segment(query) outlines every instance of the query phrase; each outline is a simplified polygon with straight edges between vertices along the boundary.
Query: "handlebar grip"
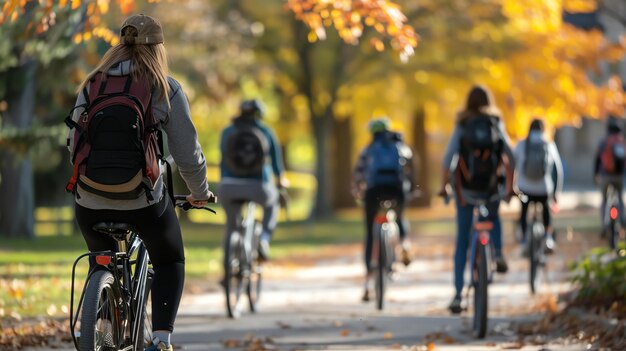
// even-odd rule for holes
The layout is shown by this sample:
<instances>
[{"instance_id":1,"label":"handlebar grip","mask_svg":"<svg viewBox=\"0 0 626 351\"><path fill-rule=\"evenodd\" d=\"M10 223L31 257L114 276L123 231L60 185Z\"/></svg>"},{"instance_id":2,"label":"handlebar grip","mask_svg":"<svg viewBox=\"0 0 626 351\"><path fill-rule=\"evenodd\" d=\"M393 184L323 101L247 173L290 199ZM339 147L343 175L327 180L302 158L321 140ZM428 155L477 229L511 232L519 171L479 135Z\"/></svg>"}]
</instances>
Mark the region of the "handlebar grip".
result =
<instances>
[{"instance_id":1,"label":"handlebar grip","mask_svg":"<svg viewBox=\"0 0 626 351\"><path fill-rule=\"evenodd\" d=\"M218 197L214 195L207 199L198 201L206 201L209 203L214 203L212 204L218 203ZM176 201L187 201L187 195L174 195L175 202Z\"/></svg>"}]
</instances>

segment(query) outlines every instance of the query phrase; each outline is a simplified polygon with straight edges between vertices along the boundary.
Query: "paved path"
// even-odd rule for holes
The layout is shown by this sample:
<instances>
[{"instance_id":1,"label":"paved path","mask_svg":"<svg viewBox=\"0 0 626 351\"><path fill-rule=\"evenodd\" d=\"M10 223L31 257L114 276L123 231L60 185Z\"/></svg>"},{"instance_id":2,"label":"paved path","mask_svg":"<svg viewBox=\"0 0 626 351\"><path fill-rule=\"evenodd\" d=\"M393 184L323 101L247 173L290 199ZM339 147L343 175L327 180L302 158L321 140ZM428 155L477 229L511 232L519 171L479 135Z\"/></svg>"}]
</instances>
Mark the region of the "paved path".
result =
<instances>
[{"instance_id":1,"label":"paved path","mask_svg":"<svg viewBox=\"0 0 626 351\"><path fill-rule=\"evenodd\" d=\"M533 340L524 340L528 346L534 341L540 345L519 347L514 327L515 322L536 320L542 311L556 307L556 295L568 289L566 267L569 262L594 245L600 245L596 235L578 233L573 230L560 236L558 255L550 257L542 293L534 298L530 296L527 281L527 262L521 258L512 238L506 237L506 249L510 270L508 274L498 276L494 284L490 286L490 320L488 337L478 342L469 335L471 325L467 316L455 317L447 312L446 307L452 295L452 273L453 226L449 221L414 226L413 232L422 234L413 236L415 260L408 268L400 267L388 291L387 304L384 311L378 312L372 303L366 304L360 302L363 270L360 257L360 245L347 245L341 249L346 255L321 262L307 261L306 265L297 266L294 262L274 262L266 267L265 282L259 313L255 315L246 314L239 320L230 320L225 317L223 294L215 282L192 283L191 292L184 296L173 341L182 350L341 350L492 350L511 349L534 350L586 350L582 345L572 344L555 336L535 336ZM512 231L507 224L507 233Z\"/></svg>"},{"instance_id":2,"label":"paved path","mask_svg":"<svg viewBox=\"0 0 626 351\"><path fill-rule=\"evenodd\" d=\"M488 339L475 341L469 331L471 324L467 317L451 317L446 309L453 292L451 278L452 236L443 234L449 229L448 224L437 229L431 225L428 234L414 238L416 259L407 269L399 268L394 281L388 291L388 302L383 312L377 311L373 305L360 302L363 270L359 256L360 246L345 246L346 257L301 267L288 263L277 263L266 267L267 279L263 292L261 310L257 315L245 315L235 322L224 317L224 298L216 285L205 287L203 292L186 298L182 306L174 341L186 350L220 350L228 346L248 345L248 350L262 350L254 347L263 343L267 349L294 350L372 350L387 349L428 350L427 345L432 342L437 350L486 350L508 348L517 348L517 337L512 329L515 322L537 319L539 312L556 306L556 295L568 289L566 269L567 263L581 252L596 243L595 236L572 233L561 240L560 255L551 257L541 295L530 298L527 280L527 262L520 258L513 244L507 251L511 271L503 276L499 276L490 288L490 324ZM584 350L582 345L570 345L559 339L544 346L525 347L524 350Z\"/></svg>"}]
</instances>

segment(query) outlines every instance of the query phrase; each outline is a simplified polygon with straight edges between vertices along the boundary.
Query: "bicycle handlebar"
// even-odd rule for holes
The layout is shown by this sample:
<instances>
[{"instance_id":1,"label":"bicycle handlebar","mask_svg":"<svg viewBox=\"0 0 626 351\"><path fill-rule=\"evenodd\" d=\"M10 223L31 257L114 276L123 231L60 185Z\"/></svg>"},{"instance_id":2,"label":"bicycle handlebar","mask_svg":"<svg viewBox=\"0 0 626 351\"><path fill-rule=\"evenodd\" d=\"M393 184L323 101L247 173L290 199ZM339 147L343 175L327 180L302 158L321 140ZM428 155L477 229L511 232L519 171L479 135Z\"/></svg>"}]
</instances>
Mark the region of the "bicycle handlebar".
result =
<instances>
[{"instance_id":1,"label":"bicycle handlebar","mask_svg":"<svg viewBox=\"0 0 626 351\"><path fill-rule=\"evenodd\" d=\"M187 195L174 195L175 206L180 208L185 212L193 209L204 210L211 212L216 215L216 211L208 207L196 207L187 201ZM218 198L214 195L208 199L200 201L206 201L209 203L214 204L218 203Z\"/></svg>"}]
</instances>

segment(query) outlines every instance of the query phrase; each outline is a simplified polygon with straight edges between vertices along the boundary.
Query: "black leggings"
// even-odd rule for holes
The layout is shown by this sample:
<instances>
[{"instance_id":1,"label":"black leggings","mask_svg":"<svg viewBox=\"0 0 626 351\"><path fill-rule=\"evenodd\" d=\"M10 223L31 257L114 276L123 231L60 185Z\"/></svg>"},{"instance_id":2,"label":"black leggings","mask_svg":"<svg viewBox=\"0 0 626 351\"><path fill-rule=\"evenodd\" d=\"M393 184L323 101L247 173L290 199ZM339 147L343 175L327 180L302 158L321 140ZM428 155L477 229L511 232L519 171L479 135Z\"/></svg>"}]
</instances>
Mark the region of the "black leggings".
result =
<instances>
[{"instance_id":1,"label":"black leggings","mask_svg":"<svg viewBox=\"0 0 626 351\"><path fill-rule=\"evenodd\" d=\"M184 250L180 227L173 205L168 197L164 196L159 203L141 209L124 211L120 210L92 210L79 205L75 205L76 218L89 250L96 251L115 250L115 242L111 237L93 230L93 224L104 221L119 222L131 224L139 230L140 236L148 250L155 274L152 287L152 317L154 330L167 330L172 331L183 290L184 282Z\"/></svg>"},{"instance_id":2,"label":"black leggings","mask_svg":"<svg viewBox=\"0 0 626 351\"><path fill-rule=\"evenodd\" d=\"M371 270L371 255L373 243L373 226L375 218L380 206L381 201L386 200L395 200L396 204L395 208L396 214L396 222L399 228L399 235L401 239L404 239L408 230L408 223L403 218L403 214L405 202L405 193L398 187L381 186L377 187L371 188L365 192L365 215L366 219L365 223L366 227L365 250L364 258L366 267L368 274Z\"/></svg>"},{"instance_id":3,"label":"black leggings","mask_svg":"<svg viewBox=\"0 0 626 351\"><path fill-rule=\"evenodd\" d=\"M539 203L542 205L543 223L546 230L551 224L551 220L550 209L548 203L548 196L546 195L542 196L526 195L529 199L525 202L522 201L521 205L522 205L520 221L522 233L524 240L526 239L527 217L528 210L530 202Z\"/></svg>"}]
</instances>

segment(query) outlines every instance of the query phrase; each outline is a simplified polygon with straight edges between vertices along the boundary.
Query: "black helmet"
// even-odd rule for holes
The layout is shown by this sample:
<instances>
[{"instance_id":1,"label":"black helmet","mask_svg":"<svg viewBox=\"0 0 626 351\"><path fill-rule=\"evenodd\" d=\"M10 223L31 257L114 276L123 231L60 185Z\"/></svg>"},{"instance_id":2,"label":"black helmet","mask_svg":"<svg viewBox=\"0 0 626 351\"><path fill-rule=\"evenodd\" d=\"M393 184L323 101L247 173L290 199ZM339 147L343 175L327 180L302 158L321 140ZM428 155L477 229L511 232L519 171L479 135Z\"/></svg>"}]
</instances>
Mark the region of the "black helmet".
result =
<instances>
[{"instance_id":1,"label":"black helmet","mask_svg":"<svg viewBox=\"0 0 626 351\"><path fill-rule=\"evenodd\" d=\"M607 129L609 133L620 133L622 130L622 126L619 119L614 116L609 116L608 118L607 125Z\"/></svg>"},{"instance_id":2,"label":"black helmet","mask_svg":"<svg viewBox=\"0 0 626 351\"><path fill-rule=\"evenodd\" d=\"M260 101L256 99L246 100L241 103L240 108L240 112L241 116L251 116L257 118L262 118L265 113L265 109L264 105Z\"/></svg>"}]
</instances>

